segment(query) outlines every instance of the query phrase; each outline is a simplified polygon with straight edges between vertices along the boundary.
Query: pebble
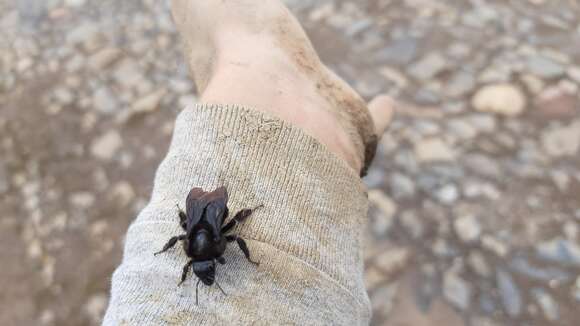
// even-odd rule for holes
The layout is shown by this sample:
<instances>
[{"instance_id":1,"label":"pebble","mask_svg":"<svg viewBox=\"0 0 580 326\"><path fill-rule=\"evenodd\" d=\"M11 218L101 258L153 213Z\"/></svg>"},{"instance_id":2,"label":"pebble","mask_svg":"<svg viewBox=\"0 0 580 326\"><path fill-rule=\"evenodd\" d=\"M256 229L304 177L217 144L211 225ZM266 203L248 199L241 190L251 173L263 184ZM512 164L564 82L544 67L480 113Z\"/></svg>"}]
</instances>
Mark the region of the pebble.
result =
<instances>
[{"instance_id":1,"label":"pebble","mask_svg":"<svg viewBox=\"0 0 580 326\"><path fill-rule=\"evenodd\" d=\"M567 126L559 126L551 127L545 130L544 131L541 136L542 147L547 154L553 157L572 156L577 155L580 148L580 120L578 120Z\"/></svg>"},{"instance_id":2,"label":"pebble","mask_svg":"<svg viewBox=\"0 0 580 326\"><path fill-rule=\"evenodd\" d=\"M398 273L402 271L407 266L410 261L411 255L409 249L403 248L397 248L388 250L382 253L377 257L375 261L375 265L383 271L384 275L388 278L392 278Z\"/></svg>"},{"instance_id":3,"label":"pebble","mask_svg":"<svg viewBox=\"0 0 580 326\"><path fill-rule=\"evenodd\" d=\"M464 156L463 161L464 166L472 172L479 175L486 177L499 179L502 175L502 170L496 159L491 158L482 154L471 154Z\"/></svg>"},{"instance_id":4,"label":"pebble","mask_svg":"<svg viewBox=\"0 0 580 326\"><path fill-rule=\"evenodd\" d=\"M403 38L390 41L388 46L376 52L375 53L376 60L380 62L385 62L394 64L399 65L407 65L412 62L415 58L417 53L418 45L418 41L413 38Z\"/></svg>"},{"instance_id":5,"label":"pebble","mask_svg":"<svg viewBox=\"0 0 580 326\"><path fill-rule=\"evenodd\" d=\"M546 282L546 283L554 281L560 282L566 282L571 279L571 275L567 272L557 267L553 266L540 267L532 264L527 260L521 257L517 257L510 261L509 266L514 272L519 273L528 277L535 280Z\"/></svg>"},{"instance_id":6,"label":"pebble","mask_svg":"<svg viewBox=\"0 0 580 326\"><path fill-rule=\"evenodd\" d=\"M112 160L117 151L122 147L123 143L122 139L119 133L114 130L110 130L102 135L94 141L91 147L91 151L92 155L98 159L106 161Z\"/></svg>"},{"instance_id":7,"label":"pebble","mask_svg":"<svg viewBox=\"0 0 580 326\"><path fill-rule=\"evenodd\" d=\"M417 158L420 163L437 162L450 162L456 160L456 154L454 150L444 141L440 138L428 138L422 140L415 144L415 154Z\"/></svg>"},{"instance_id":8,"label":"pebble","mask_svg":"<svg viewBox=\"0 0 580 326\"><path fill-rule=\"evenodd\" d=\"M559 77L561 76L566 72L563 66L548 58L544 56L533 56L527 59L527 66L531 73L543 78L549 79Z\"/></svg>"},{"instance_id":9,"label":"pebble","mask_svg":"<svg viewBox=\"0 0 580 326\"><path fill-rule=\"evenodd\" d=\"M559 311L558 306L554 299L544 290L539 288L535 288L530 291L541 308L545 318L550 321L554 322L559 319Z\"/></svg>"},{"instance_id":10,"label":"pebble","mask_svg":"<svg viewBox=\"0 0 580 326\"><path fill-rule=\"evenodd\" d=\"M580 67L570 67L567 72L567 75L573 80L577 83L580 84Z\"/></svg>"},{"instance_id":11,"label":"pebble","mask_svg":"<svg viewBox=\"0 0 580 326\"><path fill-rule=\"evenodd\" d=\"M184 95L180 97L179 96L178 104L180 108L186 108L195 106L198 102L198 98L194 95Z\"/></svg>"},{"instance_id":12,"label":"pebble","mask_svg":"<svg viewBox=\"0 0 580 326\"><path fill-rule=\"evenodd\" d=\"M448 205L455 203L458 199L460 195L459 190L455 184L448 184L444 186L435 191L435 197L442 203Z\"/></svg>"},{"instance_id":13,"label":"pebble","mask_svg":"<svg viewBox=\"0 0 580 326\"><path fill-rule=\"evenodd\" d=\"M499 291L501 301L505 309L509 316L513 317L517 317L521 314L523 305L521 294L519 289L515 283L511 275L502 269L496 270L497 284Z\"/></svg>"},{"instance_id":14,"label":"pebble","mask_svg":"<svg viewBox=\"0 0 580 326\"><path fill-rule=\"evenodd\" d=\"M409 75L414 78L420 81L426 81L432 79L440 73L447 68L448 60L439 53L435 52L436 53L431 53L425 56L417 62L411 65L408 71Z\"/></svg>"},{"instance_id":15,"label":"pebble","mask_svg":"<svg viewBox=\"0 0 580 326\"><path fill-rule=\"evenodd\" d=\"M508 246L496 238L490 235L483 235L481 239L481 241L483 248L489 251L490 251L499 257L506 257L509 251L509 250Z\"/></svg>"},{"instance_id":16,"label":"pebble","mask_svg":"<svg viewBox=\"0 0 580 326\"><path fill-rule=\"evenodd\" d=\"M92 193L88 192L79 192L72 194L69 198L69 202L74 206L81 209L87 209L93 206L96 200L94 195Z\"/></svg>"},{"instance_id":17,"label":"pebble","mask_svg":"<svg viewBox=\"0 0 580 326\"><path fill-rule=\"evenodd\" d=\"M446 91L447 95L453 98L459 98L472 91L476 85L476 81L473 73L465 72L462 71L455 75L449 82L446 87Z\"/></svg>"},{"instance_id":18,"label":"pebble","mask_svg":"<svg viewBox=\"0 0 580 326\"><path fill-rule=\"evenodd\" d=\"M139 99L133 104L129 110L124 111L119 115L117 119L119 123L125 123L129 121L133 118L141 115L150 113L158 109L162 100L166 96L167 92L166 88L161 88Z\"/></svg>"},{"instance_id":19,"label":"pebble","mask_svg":"<svg viewBox=\"0 0 580 326\"><path fill-rule=\"evenodd\" d=\"M492 272L489 265L486 260L484 255L479 251L475 250L470 252L467 261L471 269L480 276L485 278L490 277Z\"/></svg>"},{"instance_id":20,"label":"pebble","mask_svg":"<svg viewBox=\"0 0 580 326\"><path fill-rule=\"evenodd\" d=\"M444 277L443 284L443 293L446 299L452 304L456 307L462 310L466 310L470 306L471 300L472 289L470 284L457 275L451 272L447 272Z\"/></svg>"},{"instance_id":21,"label":"pebble","mask_svg":"<svg viewBox=\"0 0 580 326\"><path fill-rule=\"evenodd\" d=\"M368 194L369 201L388 219L392 219L397 211L397 206L395 202L381 191L379 190L371 190Z\"/></svg>"},{"instance_id":22,"label":"pebble","mask_svg":"<svg viewBox=\"0 0 580 326\"><path fill-rule=\"evenodd\" d=\"M540 94L535 102L536 112L539 116L549 119L558 119L573 118L580 114L580 109L578 106L578 100L575 93L570 91L559 85L545 89L541 94Z\"/></svg>"},{"instance_id":23,"label":"pebble","mask_svg":"<svg viewBox=\"0 0 580 326\"><path fill-rule=\"evenodd\" d=\"M4 194L8 191L10 186L8 174L5 164L0 159L0 194Z\"/></svg>"},{"instance_id":24,"label":"pebble","mask_svg":"<svg viewBox=\"0 0 580 326\"><path fill-rule=\"evenodd\" d=\"M526 100L521 90L514 85L503 83L486 86L478 90L472 100L472 105L477 111L484 112L488 112L509 117L514 117L523 113L526 106Z\"/></svg>"},{"instance_id":25,"label":"pebble","mask_svg":"<svg viewBox=\"0 0 580 326\"><path fill-rule=\"evenodd\" d=\"M414 239L418 239L422 237L425 231L423 224L417 215L412 211L406 211L401 213L399 219L402 226L409 235Z\"/></svg>"},{"instance_id":26,"label":"pebble","mask_svg":"<svg viewBox=\"0 0 580 326\"><path fill-rule=\"evenodd\" d=\"M534 75L530 74L525 74L519 78L521 79L521 80L524 84L529 92L533 94L537 94L541 92L543 89L545 85L542 79L541 79Z\"/></svg>"},{"instance_id":27,"label":"pebble","mask_svg":"<svg viewBox=\"0 0 580 326\"><path fill-rule=\"evenodd\" d=\"M108 300L108 296L105 294L96 294L89 298L88 302L84 306L84 310L94 324L98 324L101 320L107 306Z\"/></svg>"},{"instance_id":28,"label":"pebble","mask_svg":"<svg viewBox=\"0 0 580 326\"><path fill-rule=\"evenodd\" d=\"M447 127L450 133L455 136L462 140L468 140L472 139L476 137L478 133L477 129L473 127L470 123L463 119L452 119L447 122Z\"/></svg>"},{"instance_id":29,"label":"pebble","mask_svg":"<svg viewBox=\"0 0 580 326\"><path fill-rule=\"evenodd\" d=\"M111 193L111 197L122 207L126 206L132 202L135 197L135 193L133 188L129 182L125 181L121 181L113 186Z\"/></svg>"},{"instance_id":30,"label":"pebble","mask_svg":"<svg viewBox=\"0 0 580 326\"><path fill-rule=\"evenodd\" d=\"M115 95L108 87L103 86L99 88L94 92L92 102L93 100L93 105L96 110L102 113L106 114L110 114L116 111L120 108L120 104Z\"/></svg>"},{"instance_id":31,"label":"pebble","mask_svg":"<svg viewBox=\"0 0 580 326\"><path fill-rule=\"evenodd\" d=\"M497 127L495 116L488 114L472 114L464 119L469 123L480 133L490 133L495 131Z\"/></svg>"},{"instance_id":32,"label":"pebble","mask_svg":"<svg viewBox=\"0 0 580 326\"><path fill-rule=\"evenodd\" d=\"M454 230L459 239L465 243L472 243L478 240L480 236L482 231L479 222L475 216L471 215L461 217L457 218L453 223Z\"/></svg>"},{"instance_id":33,"label":"pebble","mask_svg":"<svg viewBox=\"0 0 580 326\"><path fill-rule=\"evenodd\" d=\"M116 62L122 57L123 53L120 49L116 48L104 48L91 56L89 59L89 66L96 70L100 70L105 69L109 67Z\"/></svg>"},{"instance_id":34,"label":"pebble","mask_svg":"<svg viewBox=\"0 0 580 326\"><path fill-rule=\"evenodd\" d=\"M580 246L573 242L568 240L560 239L556 239L546 242L539 243L536 247L536 252L539 257L543 259L567 265L572 265L580 267Z\"/></svg>"},{"instance_id":35,"label":"pebble","mask_svg":"<svg viewBox=\"0 0 580 326\"><path fill-rule=\"evenodd\" d=\"M416 186L412 179L404 174L395 172L396 173L391 174L388 179L390 192L395 199L399 199L410 198L414 197L416 193Z\"/></svg>"}]
</instances>

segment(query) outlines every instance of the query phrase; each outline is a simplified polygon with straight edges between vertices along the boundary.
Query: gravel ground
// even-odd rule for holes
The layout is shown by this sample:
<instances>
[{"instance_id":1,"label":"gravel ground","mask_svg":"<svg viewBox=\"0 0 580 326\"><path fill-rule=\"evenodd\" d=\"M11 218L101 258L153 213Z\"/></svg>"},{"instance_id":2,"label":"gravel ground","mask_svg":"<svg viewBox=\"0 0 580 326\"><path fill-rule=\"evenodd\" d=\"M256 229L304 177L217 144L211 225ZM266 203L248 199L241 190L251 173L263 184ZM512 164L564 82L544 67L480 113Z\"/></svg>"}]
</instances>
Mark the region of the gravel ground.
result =
<instances>
[{"instance_id":1,"label":"gravel ground","mask_svg":"<svg viewBox=\"0 0 580 326\"><path fill-rule=\"evenodd\" d=\"M307 29L323 59L367 98L386 91L403 101L399 115L380 145L378 157L367 179L372 205L367 238L366 277L374 312L373 325L578 325L580 300L580 5L575 1L520 0L500 1L369 0L347 1L287 1ZM153 174L167 147L177 112L187 104L196 102L196 92L185 67L166 1L0 0L0 261L0 325L98 325L106 305L110 276L121 256L123 236L130 221L145 204L150 191Z\"/></svg>"}]
</instances>

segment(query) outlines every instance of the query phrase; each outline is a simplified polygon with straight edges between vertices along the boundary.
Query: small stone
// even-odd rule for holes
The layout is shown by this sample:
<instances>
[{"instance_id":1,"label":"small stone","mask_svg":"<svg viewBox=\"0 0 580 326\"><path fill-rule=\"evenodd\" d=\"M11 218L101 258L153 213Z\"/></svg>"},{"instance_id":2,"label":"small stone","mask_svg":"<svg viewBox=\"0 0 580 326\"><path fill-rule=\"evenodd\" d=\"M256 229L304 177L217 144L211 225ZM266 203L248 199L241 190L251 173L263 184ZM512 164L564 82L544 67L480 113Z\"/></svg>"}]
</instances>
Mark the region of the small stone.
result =
<instances>
[{"instance_id":1,"label":"small stone","mask_svg":"<svg viewBox=\"0 0 580 326\"><path fill-rule=\"evenodd\" d=\"M570 67L567 72L568 76L577 83L580 84L580 67Z\"/></svg>"},{"instance_id":2,"label":"small stone","mask_svg":"<svg viewBox=\"0 0 580 326\"><path fill-rule=\"evenodd\" d=\"M110 161L117 152L122 146L123 142L121 137L119 133L114 130L110 130L104 134L94 141L91 147L91 151L92 155L101 160Z\"/></svg>"},{"instance_id":3,"label":"small stone","mask_svg":"<svg viewBox=\"0 0 580 326\"><path fill-rule=\"evenodd\" d=\"M523 305L522 300L521 294L519 289L513 280L512 276L508 273L503 270L499 269L496 272L497 284L499 291L501 301L508 315L514 318L519 316L521 314Z\"/></svg>"},{"instance_id":4,"label":"small stone","mask_svg":"<svg viewBox=\"0 0 580 326\"><path fill-rule=\"evenodd\" d=\"M554 183L561 192L565 192L567 191L571 181L571 177L565 172L560 170L553 170L549 173Z\"/></svg>"},{"instance_id":5,"label":"small stone","mask_svg":"<svg viewBox=\"0 0 580 326\"><path fill-rule=\"evenodd\" d=\"M491 133L495 131L497 126L495 116L488 114L472 114L465 119L479 132L487 133Z\"/></svg>"},{"instance_id":6,"label":"small stone","mask_svg":"<svg viewBox=\"0 0 580 326\"><path fill-rule=\"evenodd\" d=\"M509 265L511 269L515 272L526 276L532 279L544 282L551 282L555 281L560 283L569 281L571 279L571 275L565 271L553 266L540 267L532 264L523 258L517 257L511 261Z\"/></svg>"},{"instance_id":7,"label":"small stone","mask_svg":"<svg viewBox=\"0 0 580 326\"><path fill-rule=\"evenodd\" d=\"M91 22L87 22L79 25L70 31L68 32L66 40L68 44L72 45L76 45L81 44L87 52L93 52L102 46L104 39L101 33L101 28L96 24Z\"/></svg>"},{"instance_id":8,"label":"small stone","mask_svg":"<svg viewBox=\"0 0 580 326\"><path fill-rule=\"evenodd\" d=\"M553 157L572 156L577 155L580 148L580 121L576 121L567 126L552 127L542 133L541 139L544 150L547 154Z\"/></svg>"},{"instance_id":9,"label":"small stone","mask_svg":"<svg viewBox=\"0 0 580 326\"><path fill-rule=\"evenodd\" d=\"M119 109L120 105L116 97L109 88L105 87L99 87L93 95L93 104L94 108L100 112L105 114L109 114L114 112Z\"/></svg>"},{"instance_id":10,"label":"small stone","mask_svg":"<svg viewBox=\"0 0 580 326\"><path fill-rule=\"evenodd\" d=\"M123 53L120 49L114 48L106 48L99 51L93 55L89 59L89 66L96 70L101 70L107 68L116 62L122 57Z\"/></svg>"},{"instance_id":11,"label":"small stone","mask_svg":"<svg viewBox=\"0 0 580 326\"><path fill-rule=\"evenodd\" d=\"M465 120L461 119L452 119L448 121L447 126L451 134L452 134L462 140L468 140L472 139L476 137L478 133L476 129L469 123Z\"/></svg>"},{"instance_id":12,"label":"small stone","mask_svg":"<svg viewBox=\"0 0 580 326\"><path fill-rule=\"evenodd\" d=\"M465 72L459 72L450 80L446 87L446 92L450 97L457 98L461 97L470 92L475 88L476 82L473 76L473 74Z\"/></svg>"},{"instance_id":13,"label":"small stone","mask_svg":"<svg viewBox=\"0 0 580 326\"><path fill-rule=\"evenodd\" d=\"M454 273L449 272L444 276L443 285L443 292L446 299L457 308L463 310L465 310L470 307L472 290L470 284L464 280Z\"/></svg>"},{"instance_id":14,"label":"small stone","mask_svg":"<svg viewBox=\"0 0 580 326\"><path fill-rule=\"evenodd\" d=\"M394 173L388 177L389 182L390 192L393 196L393 197L397 199L410 198L414 197L416 193L416 187L412 179L405 175L400 173Z\"/></svg>"},{"instance_id":15,"label":"small stone","mask_svg":"<svg viewBox=\"0 0 580 326\"><path fill-rule=\"evenodd\" d=\"M70 105L74 100L74 95L68 88L62 87L57 87L53 92L53 96L58 103L59 104L65 106Z\"/></svg>"},{"instance_id":16,"label":"small stone","mask_svg":"<svg viewBox=\"0 0 580 326\"><path fill-rule=\"evenodd\" d=\"M94 324L100 324L101 320L107 306L108 300L107 295L103 294L96 294L89 298L88 302L84 305L84 310Z\"/></svg>"},{"instance_id":17,"label":"small stone","mask_svg":"<svg viewBox=\"0 0 580 326\"><path fill-rule=\"evenodd\" d=\"M529 92L533 94L537 94L542 91L544 87L544 83L541 79L534 75L530 74L525 74L519 78L521 79L521 80L524 84Z\"/></svg>"},{"instance_id":18,"label":"small stone","mask_svg":"<svg viewBox=\"0 0 580 326\"><path fill-rule=\"evenodd\" d=\"M483 248L490 251L500 257L504 257L507 256L509 250L508 249L507 245L506 245L499 240L490 235L484 235L481 240Z\"/></svg>"},{"instance_id":19,"label":"small stone","mask_svg":"<svg viewBox=\"0 0 580 326\"><path fill-rule=\"evenodd\" d=\"M502 175L502 170L499 165L496 161L484 155L480 154L471 154L464 157L463 160L465 167L474 173L478 174L485 177L496 178L500 178Z\"/></svg>"},{"instance_id":20,"label":"small stone","mask_svg":"<svg viewBox=\"0 0 580 326\"><path fill-rule=\"evenodd\" d=\"M418 48L418 40L414 38L405 38L403 39L398 39L388 43L389 46L375 53L376 60L380 62L386 62L394 64L403 65L408 65L416 56Z\"/></svg>"},{"instance_id":21,"label":"small stone","mask_svg":"<svg viewBox=\"0 0 580 326\"><path fill-rule=\"evenodd\" d=\"M472 105L477 111L493 113L509 117L514 117L520 115L524 110L526 106L526 100L521 90L515 86L504 83L502 84L495 84L486 86L480 89L475 95L472 100Z\"/></svg>"},{"instance_id":22,"label":"small stone","mask_svg":"<svg viewBox=\"0 0 580 326\"><path fill-rule=\"evenodd\" d=\"M559 313L558 306L554 299L544 290L539 288L535 288L530 291L541 308L546 319L553 322L559 320Z\"/></svg>"},{"instance_id":23,"label":"small stone","mask_svg":"<svg viewBox=\"0 0 580 326\"><path fill-rule=\"evenodd\" d=\"M121 181L116 184L113 188L111 194L112 198L114 198L121 207L128 206L135 197L135 193L133 188L129 182L125 181Z\"/></svg>"},{"instance_id":24,"label":"small stone","mask_svg":"<svg viewBox=\"0 0 580 326\"><path fill-rule=\"evenodd\" d=\"M426 81L432 79L440 73L447 68L448 60L444 58L441 54L437 53L430 53L411 66L408 72L414 78L420 81Z\"/></svg>"},{"instance_id":25,"label":"small stone","mask_svg":"<svg viewBox=\"0 0 580 326\"><path fill-rule=\"evenodd\" d=\"M456 154L452 148L440 138L427 138L429 139L424 139L415 144L415 154L419 162L423 163L432 162L448 162L456 160Z\"/></svg>"},{"instance_id":26,"label":"small stone","mask_svg":"<svg viewBox=\"0 0 580 326\"><path fill-rule=\"evenodd\" d=\"M563 66L550 59L543 56L534 56L527 59L527 66L530 71L534 74L543 78L554 78L559 77L563 75L565 71Z\"/></svg>"},{"instance_id":27,"label":"small stone","mask_svg":"<svg viewBox=\"0 0 580 326\"><path fill-rule=\"evenodd\" d=\"M456 234L460 240L466 243L470 243L474 242L478 240L482 230L480 225L476 217L472 215L461 217L456 219L453 224L454 228Z\"/></svg>"},{"instance_id":28,"label":"small stone","mask_svg":"<svg viewBox=\"0 0 580 326\"><path fill-rule=\"evenodd\" d=\"M397 206L395 202L381 191L379 190L371 190L368 194L369 201L378 208L381 213L387 218L392 219L397 211Z\"/></svg>"},{"instance_id":29,"label":"small stone","mask_svg":"<svg viewBox=\"0 0 580 326\"><path fill-rule=\"evenodd\" d=\"M375 264L378 268L382 270L386 278L391 278L395 276L402 271L403 271L410 261L411 256L409 250L405 248L398 248L383 252L375 259Z\"/></svg>"},{"instance_id":30,"label":"small stone","mask_svg":"<svg viewBox=\"0 0 580 326\"><path fill-rule=\"evenodd\" d=\"M563 264L569 265L580 266L580 246L571 241L562 239L554 239L554 240L546 242L541 243L536 246L536 251L539 257L546 260L552 261Z\"/></svg>"},{"instance_id":31,"label":"small stone","mask_svg":"<svg viewBox=\"0 0 580 326\"><path fill-rule=\"evenodd\" d=\"M442 203L448 205L450 205L456 202L460 195L459 190L455 184L448 184L444 186L435 191L435 197Z\"/></svg>"},{"instance_id":32,"label":"small stone","mask_svg":"<svg viewBox=\"0 0 580 326\"><path fill-rule=\"evenodd\" d=\"M95 197L92 193L88 192L79 192L72 194L69 199L70 203L74 206L84 209L89 208L93 205L95 201Z\"/></svg>"},{"instance_id":33,"label":"small stone","mask_svg":"<svg viewBox=\"0 0 580 326\"><path fill-rule=\"evenodd\" d=\"M144 114L150 113L158 109L161 101L167 93L166 89L162 88L137 100L131 107L131 109L123 112L117 119L119 123L125 123L135 117Z\"/></svg>"},{"instance_id":34,"label":"small stone","mask_svg":"<svg viewBox=\"0 0 580 326\"><path fill-rule=\"evenodd\" d=\"M87 0L65 0L66 5L70 7L81 7L85 5L86 1Z\"/></svg>"},{"instance_id":35,"label":"small stone","mask_svg":"<svg viewBox=\"0 0 580 326\"><path fill-rule=\"evenodd\" d=\"M5 164L0 159L0 194L4 194L8 191L10 186L8 174Z\"/></svg>"},{"instance_id":36,"label":"small stone","mask_svg":"<svg viewBox=\"0 0 580 326\"><path fill-rule=\"evenodd\" d=\"M473 251L469 253L468 260L467 260L470 267L474 272L483 277L487 277L491 276L491 270L484 256L481 252L477 251Z\"/></svg>"},{"instance_id":37,"label":"small stone","mask_svg":"<svg viewBox=\"0 0 580 326\"><path fill-rule=\"evenodd\" d=\"M113 74L113 76L117 83L126 89L136 88L140 83L145 81L146 79L141 70L136 63L131 60L126 59L119 63Z\"/></svg>"},{"instance_id":38,"label":"small stone","mask_svg":"<svg viewBox=\"0 0 580 326\"><path fill-rule=\"evenodd\" d=\"M423 236L424 232L424 227L419 218L413 211L404 211L400 216L400 222L403 227L408 234L414 239L418 239Z\"/></svg>"},{"instance_id":39,"label":"small stone","mask_svg":"<svg viewBox=\"0 0 580 326\"><path fill-rule=\"evenodd\" d=\"M575 93L571 92L560 86L555 86L547 89L541 93L535 103L536 112L540 117L548 119L559 119L572 118L580 114L580 111L578 107L578 101Z\"/></svg>"}]
</instances>

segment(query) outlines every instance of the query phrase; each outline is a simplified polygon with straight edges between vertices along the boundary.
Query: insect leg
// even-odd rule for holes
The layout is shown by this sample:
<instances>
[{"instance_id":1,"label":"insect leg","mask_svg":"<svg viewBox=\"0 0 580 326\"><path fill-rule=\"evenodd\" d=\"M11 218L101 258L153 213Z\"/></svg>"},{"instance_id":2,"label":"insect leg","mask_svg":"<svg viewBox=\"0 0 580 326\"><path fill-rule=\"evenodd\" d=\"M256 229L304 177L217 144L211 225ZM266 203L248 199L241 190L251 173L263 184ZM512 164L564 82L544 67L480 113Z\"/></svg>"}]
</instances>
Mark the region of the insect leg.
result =
<instances>
[{"instance_id":1,"label":"insect leg","mask_svg":"<svg viewBox=\"0 0 580 326\"><path fill-rule=\"evenodd\" d=\"M227 296L226 292L223 290L217 281L216 279L215 282L215 283L219 289L220 289L223 294Z\"/></svg>"},{"instance_id":2,"label":"insect leg","mask_svg":"<svg viewBox=\"0 0 580 326\"><path fill-rule=\"evenodd\" d=\"M264 205L260 205L253 209L244 209L238 212L230 222L225 225L222 229L222 233L226 233L230 231L237 223L241 223L247 219L253 212L254 211L262 207L264 207Z\"/></svg>"},{"instance_id":3,"label":"insect leg","mask_svg":"<svg viewBox=\"0 0 580 326\"><path fill-rule=\"evenodd\" d=\"M190 268L193 263L193 260L190 260L183 268L182 276L181 278L181 282L177 285L180 286L185 282L188 272Z\"/></svg>"},{"instance_id":4,"label":"insect leg","mask_svg":"<svg viewBox=\"0 0 580 326\"><path fill-rule=\"evenodd\" d=\"M201 279L199 279L196 285L196 305L198 305L198 288L201 281Z\"/></svg>"},{"instance_id":5,"label":"insect leg","mask_svg":"<svg viewBox=\"0 0 580 326\"><path fill-rule=\"evenodd\" d=\"M183 229L186 230L187 223L186 222L187 218L186 214L179 206L179 204L176 204L177 207L180 220L180 224Z\"/></svg>"},{"instance_id":6,"label":"insect leg","mask_svg":"<svg viewBox=\"0 0 580 326\"><path fill-rule=\"evenodd\" d=\"M259 263L251 260L250 255L250 253L246 243L243 239L239 237L234 235L231 235L226 237L226 241L231 242L236 241L238 245L244 254L247 259L247 260L256 265L259 265Z\"/></svg>"},{"instance_id":7,"label":"insect leg","mask_svg":"<svg viewBox=\"0 0 580 326\"><path fill-rule=\"evenodd\" d=\"M176 236L171 238L165 245L161 251L157 252L154 254L155 256L168 250L175 246L178 240L184 240L186 236L187 235L183 235L179 236Z\"/></svg>"}]
</instances>

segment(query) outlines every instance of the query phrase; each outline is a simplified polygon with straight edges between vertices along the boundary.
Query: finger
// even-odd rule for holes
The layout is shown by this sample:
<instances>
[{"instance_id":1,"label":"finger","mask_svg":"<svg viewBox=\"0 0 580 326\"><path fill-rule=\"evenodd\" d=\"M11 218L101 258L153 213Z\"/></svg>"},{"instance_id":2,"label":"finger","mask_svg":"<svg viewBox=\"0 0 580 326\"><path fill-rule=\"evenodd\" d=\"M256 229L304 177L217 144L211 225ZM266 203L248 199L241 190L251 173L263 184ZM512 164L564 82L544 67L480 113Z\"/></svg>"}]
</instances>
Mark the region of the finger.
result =
<instances>
[{"instance_id":1,"label":"finger","mask_svg":"<svg viewBox=\"0 0 580 326\"><path fill-rule=\"evenodd\" d=\"M379 137L383 134L391 122L393 118L396 108L396 104L394 100L390 97L385 95L379 95L372 100L368 105L370 113L374 123L376 132Z\"/></svg>"}]
</instances>

